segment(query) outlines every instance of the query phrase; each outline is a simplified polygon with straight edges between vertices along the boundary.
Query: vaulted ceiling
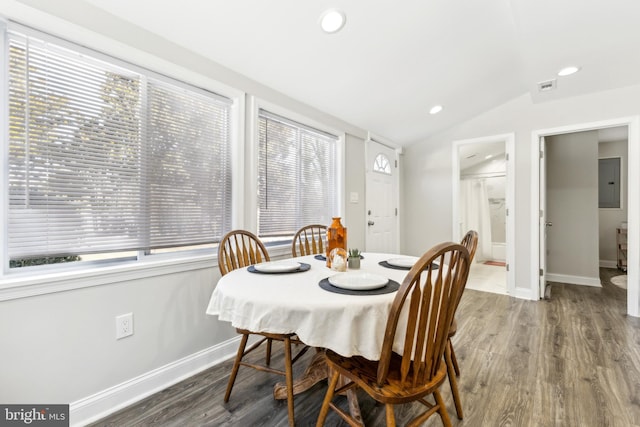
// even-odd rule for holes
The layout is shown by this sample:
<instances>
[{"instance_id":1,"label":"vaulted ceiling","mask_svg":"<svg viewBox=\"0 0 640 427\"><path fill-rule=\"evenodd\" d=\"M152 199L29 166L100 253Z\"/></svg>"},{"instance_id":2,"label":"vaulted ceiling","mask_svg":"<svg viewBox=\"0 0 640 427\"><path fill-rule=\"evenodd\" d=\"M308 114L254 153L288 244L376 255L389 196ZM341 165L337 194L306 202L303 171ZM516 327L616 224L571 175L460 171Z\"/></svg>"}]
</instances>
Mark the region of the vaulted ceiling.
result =
<instances>
[{"instance_id":1,"label":"vaulted ceiling","mask_svg":"<svg viewBox=\"0 0 640 427\"><path fill-rule=\"evenodd\" d=\"M528 92L534 104L640 83L640 0L406 0L398 1L362 0L333 1L269 0L180 0L77 0L83 1L212 60L249 78L356 126L399 144L416 142ZM318 20L323 11L333 7L341 9L348 19L344 28L335 34L325 34L319 29ZM582 69L571 77L557 77L557 71L568 65L577 65ZM537 83L557 78L555 90L539 92ZM445 106L441 114L429 115L429 109L436 104Z\"/></svg>"}]
</instances>

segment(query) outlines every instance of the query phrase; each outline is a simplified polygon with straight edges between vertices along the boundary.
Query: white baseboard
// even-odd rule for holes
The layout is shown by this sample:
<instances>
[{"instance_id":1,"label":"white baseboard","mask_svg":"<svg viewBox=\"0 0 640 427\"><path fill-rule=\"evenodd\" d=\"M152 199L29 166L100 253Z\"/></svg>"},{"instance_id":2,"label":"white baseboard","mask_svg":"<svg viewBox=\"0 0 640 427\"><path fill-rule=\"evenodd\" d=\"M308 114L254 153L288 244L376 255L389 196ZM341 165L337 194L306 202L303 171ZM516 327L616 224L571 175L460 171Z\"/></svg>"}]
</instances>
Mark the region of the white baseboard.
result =
<instances>
[{"instance_id":1,"label":"white baseboard","mask_svg":"<svg viewBox=\"0 0 640 427\"><path fill-rule=\"evenodd\" d=\"M599 260L599 267L606 268L617 268L617 261L615 260L601 260L603 259Z\"/></svg>"},{"instance_id":2,"label":"white baseboard","mask_svg":"<svg viewBox=\"0 0 640 427\"><path fill-rule=\"evenodd\" d=\"M588 286L597 287L602 287L600 278L578 276L558 274L547 273L546 277L546 281L572 284Z\"/></svg>"},{"instance_id":3,"label":"white baseboard","mask_svg":"<svg viewBox=\"0 0 640 427\"><path fill-rule=\"evenodd\" d=\"M220 363L234 356L237 350L240 336L238 336L178 360L90 396L71 403L70 408L70 416L71 426L82 426L98 420L108 415L196 374L210 367Z\"/></svg>"}]
</instances>

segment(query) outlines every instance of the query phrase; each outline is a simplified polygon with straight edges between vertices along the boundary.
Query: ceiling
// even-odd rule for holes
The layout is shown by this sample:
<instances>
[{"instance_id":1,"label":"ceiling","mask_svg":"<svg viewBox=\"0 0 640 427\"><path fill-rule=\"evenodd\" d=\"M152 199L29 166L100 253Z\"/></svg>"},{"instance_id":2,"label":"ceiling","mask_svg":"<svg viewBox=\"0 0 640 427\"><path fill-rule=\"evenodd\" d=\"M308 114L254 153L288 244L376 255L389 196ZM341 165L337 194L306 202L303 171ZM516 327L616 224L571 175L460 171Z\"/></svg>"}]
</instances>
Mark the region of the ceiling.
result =
<instances>
[{"instance_id":1,"label":"ceiling","mask_svg":"<svg viewBox=\"0 0 640 427\"><path fill-rule=\"evenodd\" d=\"M526 93L537 103L640 83L640 0L487 0L483 1L435 0L374 1L370 0L317 1L283 0L192 0L170 1L148 0L79 0L96 7L191 50L264 85L367 131L400 145L416 142ZM341 32L329 35L319 30L318 17L329 7L337 7L347 15L347 23ZM572 64L580 66L582 71L569 77L556 77L557 70ZM556 90L540 93L537 88L538 82L557 78ZM429 115L430 107L442 104L445 110L436 115Z\"/></svg>"}]
</instances>

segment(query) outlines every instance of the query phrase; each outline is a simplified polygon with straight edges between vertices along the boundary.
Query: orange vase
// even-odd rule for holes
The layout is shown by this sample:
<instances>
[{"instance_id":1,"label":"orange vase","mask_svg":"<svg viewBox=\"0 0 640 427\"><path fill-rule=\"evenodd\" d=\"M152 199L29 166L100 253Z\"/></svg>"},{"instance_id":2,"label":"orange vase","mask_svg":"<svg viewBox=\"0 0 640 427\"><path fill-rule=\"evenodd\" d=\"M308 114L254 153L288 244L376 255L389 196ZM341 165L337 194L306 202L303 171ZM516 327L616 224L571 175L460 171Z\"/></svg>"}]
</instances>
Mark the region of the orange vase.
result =
<instances>
[{"instance_id":1,"label":"orange vase","mask_svg":"<svg viewBox=\"0 0 640 427\"><path fill-rule=\"evenodd\" d=\"M327 267L331 268L331 259L330 255L331 251L335 248L341 248L345 250L347 249L347 229L342 225L340 221L341 217L332 217L332 223L327 229L327 239L326 262Z\"/></svg>"}]
</instances>

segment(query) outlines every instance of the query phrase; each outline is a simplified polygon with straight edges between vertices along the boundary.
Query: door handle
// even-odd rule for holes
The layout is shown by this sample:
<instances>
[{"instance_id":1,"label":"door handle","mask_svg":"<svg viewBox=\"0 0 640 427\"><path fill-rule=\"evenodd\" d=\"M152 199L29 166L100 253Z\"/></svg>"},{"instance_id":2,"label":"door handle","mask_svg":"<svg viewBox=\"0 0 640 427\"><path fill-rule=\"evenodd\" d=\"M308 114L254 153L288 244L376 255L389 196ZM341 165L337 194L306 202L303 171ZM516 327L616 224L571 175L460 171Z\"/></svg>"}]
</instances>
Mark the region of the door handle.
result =
<instances>
[{"instance_id":1,"label":"door handle","mask_svg":"<svg viewBox=\"0 0 640 427\"><path fill-rule=\"evenodd\" d=\"M368 226L372 226L374 225L374 221L369 220L367 224Z\"/></svg>"},{"instance_id":2,"label":"door handle","mask_svg":"<svg viewBox=\"0 0 640 427\"><path fill-rule=\"evenodd\" d=\"M545 226L550 227L553 225L552 222L545 222Z\"/></svg>"}]
</instances>

